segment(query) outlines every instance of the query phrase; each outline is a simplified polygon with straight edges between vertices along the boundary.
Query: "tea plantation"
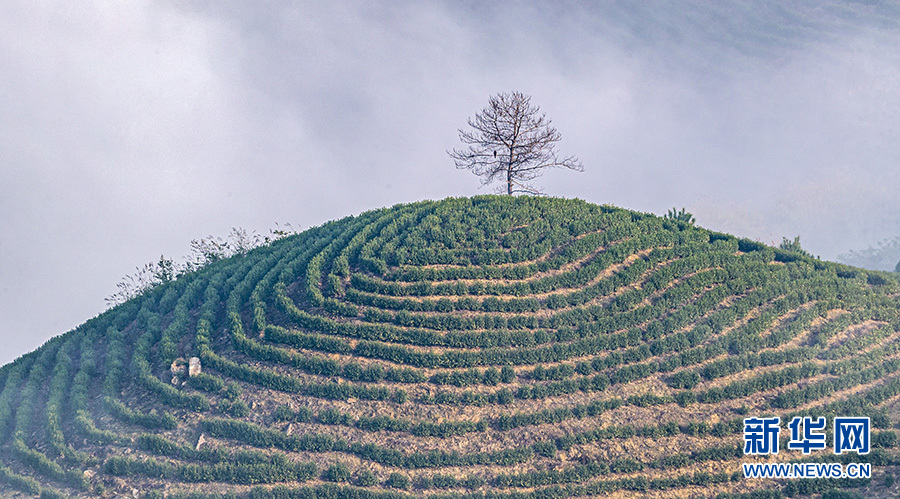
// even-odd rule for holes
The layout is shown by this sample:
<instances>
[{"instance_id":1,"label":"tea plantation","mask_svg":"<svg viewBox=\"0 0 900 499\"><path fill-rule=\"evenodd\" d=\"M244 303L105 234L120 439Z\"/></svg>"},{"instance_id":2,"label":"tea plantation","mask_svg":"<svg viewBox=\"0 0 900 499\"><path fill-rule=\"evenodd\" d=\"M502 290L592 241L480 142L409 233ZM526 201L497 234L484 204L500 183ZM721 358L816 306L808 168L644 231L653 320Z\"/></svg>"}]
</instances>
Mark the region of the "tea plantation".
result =
<instances>
[{"instance_id":1,"label":"tea plantation","mask_svg":"<svg viewBox=\"0 0 900 499\"><path fill-rule=\"evenodd\" d=\"M481 498L646 497L721 497L726 498L891 496L900 458L894 426L900 422L900 288L896 275L842 266L655 216L576 200L483 196L394 206L331 222L184 275L106 312L0 369L0 495L19 497ZM742 462L871 463L872 479L744 479ZM835 415L871 418L871 452L832 453L831 427ZM769 415L781 417L780 453L745 457L744 419ZM786 448L793 416L826 417L828 448L808 454Z\"/></svg>"}]
</instances>

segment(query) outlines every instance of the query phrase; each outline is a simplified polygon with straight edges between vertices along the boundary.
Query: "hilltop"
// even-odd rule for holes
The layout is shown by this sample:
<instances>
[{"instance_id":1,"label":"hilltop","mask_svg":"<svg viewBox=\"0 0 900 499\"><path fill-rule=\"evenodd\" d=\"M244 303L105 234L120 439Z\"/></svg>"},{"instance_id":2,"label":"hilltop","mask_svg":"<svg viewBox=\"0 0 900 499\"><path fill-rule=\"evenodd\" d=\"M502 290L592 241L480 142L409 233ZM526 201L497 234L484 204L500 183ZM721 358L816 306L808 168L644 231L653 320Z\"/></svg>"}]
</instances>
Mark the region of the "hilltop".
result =
<instances>
[{"instance_id":1,"label":"hilltop","mask_svg":"<svg viewBox=\"0 0 900 499\"><path fill-rule=\"evenodd\" d=\"M900 388L900 287L895 276L827 262L649 214L565 199L483 196L394 206L331 222L184 275L104 313L0 369L0 494L51 497L221 497L399 497L403 496L544 498L588 496L635 497L771 497L815 494L839 485L872 496L888 496L900 455L895 448ZM872 423L872 451L865 455L786 451L770 457L743 456L743 418L777 414L784 423L796 416L868 416ZM743 479L740 463L803 461L872 463L872 480Z\"/></svg>"}]
</instances>

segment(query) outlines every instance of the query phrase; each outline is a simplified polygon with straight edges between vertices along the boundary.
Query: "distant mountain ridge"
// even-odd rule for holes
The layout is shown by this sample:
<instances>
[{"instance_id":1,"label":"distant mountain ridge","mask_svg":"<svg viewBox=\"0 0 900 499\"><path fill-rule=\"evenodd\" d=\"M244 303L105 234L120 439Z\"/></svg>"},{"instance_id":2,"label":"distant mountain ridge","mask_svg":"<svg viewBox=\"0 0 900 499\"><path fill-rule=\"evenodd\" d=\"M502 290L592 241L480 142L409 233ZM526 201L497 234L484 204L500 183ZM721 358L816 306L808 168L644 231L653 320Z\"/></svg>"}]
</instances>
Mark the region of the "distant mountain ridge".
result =
<instances>
[{"instance_id":1,"label":"distant mountain ridge","mask_svg":"<svg viewBox=\"0 0 900 499\"><path fill-rule=\"evenodd\" d=\"M823 261L648 214L567 199L481 196L404 204L330 222L192 272L114 308L0 369L0 494L52 497L388 497L712 497L810 496L840 486L874 497L895 495L897 399L900 394L900 285L896 274L870 271ZM818 462L871 462L873 479L752 479L741 476L741 463L805 459L803 453L786 450L772 457L744 456L743 419L773 414L781 417L783 439L792 416L867 416L872 420L872 451L864 456L823 451L806 458Z\"/></svg>"}]
</instances>

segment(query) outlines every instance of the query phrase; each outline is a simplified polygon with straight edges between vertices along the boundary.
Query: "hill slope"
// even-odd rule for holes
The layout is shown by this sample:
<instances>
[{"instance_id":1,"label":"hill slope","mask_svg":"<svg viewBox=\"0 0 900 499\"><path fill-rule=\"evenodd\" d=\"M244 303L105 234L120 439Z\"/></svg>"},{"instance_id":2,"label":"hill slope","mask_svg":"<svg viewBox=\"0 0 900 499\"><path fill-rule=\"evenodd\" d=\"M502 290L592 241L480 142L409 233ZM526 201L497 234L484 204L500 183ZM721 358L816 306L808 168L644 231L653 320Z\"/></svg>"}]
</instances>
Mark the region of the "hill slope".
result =
<instances>
[{"instance_id":1,"label":"hill slope","mask_svg":"<svg viewBox=\"0 0 900 499\"><path fill-rule=\"evenodd\" d=\"M702 496L757 490L807 494L848 481L744 479L739 463L767 460L743 455L743 418L775 413L786 423L795 415L872 417L872 453L849 460L875 462L866 494L888 494L881 479L898 461L893 430L900 384L900 285L890 276L819 261L654 216L572 200L488 196L395 206L332 222L191 273L101 315L0 369L0 492L53 495L178 497L229 494L253 497L385 497L398 494L455 496L488 493L493 497ZM815 462L848 460L828 450L814 454ZM799 460L803 453L782 451L772 461ZM188 375L189 358L198 357L201 374Z\"/></svg>"}]
</instances>

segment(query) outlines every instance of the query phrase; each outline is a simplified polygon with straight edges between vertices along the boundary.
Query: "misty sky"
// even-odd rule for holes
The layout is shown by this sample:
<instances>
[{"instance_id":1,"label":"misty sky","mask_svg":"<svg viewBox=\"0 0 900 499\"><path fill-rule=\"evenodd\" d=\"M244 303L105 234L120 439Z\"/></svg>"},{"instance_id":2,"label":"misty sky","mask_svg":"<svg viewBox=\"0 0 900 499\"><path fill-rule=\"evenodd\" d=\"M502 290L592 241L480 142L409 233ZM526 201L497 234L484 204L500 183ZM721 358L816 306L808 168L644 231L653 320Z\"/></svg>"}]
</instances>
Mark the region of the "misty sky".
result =
<instances>
[{"instance_id":1,"label":"misty sky","mask_svg":"<svg viewBox=\"0 0 900 499\"><path fill-rule=\"evenodd\" d=\"M826 259L900 235L900 8L876 2L490 2L270 2L98 1L70 2L0 1L0 341L0 363L5 363L100 313L122 276L163 254L179 259L188 254L190 241L210 234L224 236L236 225L265 234L279 222L303 229L336 218L402 202L489 193L470 172L457 170L445 151L458 146L457 131L496 92L519 90L531 96L563 135L557 150L581 157L586 172L551 171L534 183L547 193L660 214L672 207L686 207L702 226L772 243L799 235L804 248Z\"/></svg>"}]
</instances>

